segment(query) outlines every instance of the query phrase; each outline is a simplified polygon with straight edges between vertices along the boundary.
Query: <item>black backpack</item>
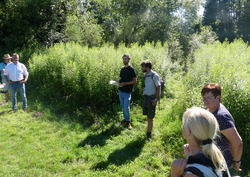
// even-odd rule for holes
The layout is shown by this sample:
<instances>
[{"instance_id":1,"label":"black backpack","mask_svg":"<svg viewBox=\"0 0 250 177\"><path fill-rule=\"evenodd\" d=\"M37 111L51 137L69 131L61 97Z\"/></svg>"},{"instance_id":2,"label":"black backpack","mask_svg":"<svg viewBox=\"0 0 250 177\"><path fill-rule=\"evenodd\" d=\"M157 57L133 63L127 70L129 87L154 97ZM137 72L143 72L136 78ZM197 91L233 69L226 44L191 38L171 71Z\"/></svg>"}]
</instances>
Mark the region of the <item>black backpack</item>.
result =
<instances>
[{"instance_id":1,"label":"black backpack","mask_svg":"<svg viewBox=\"0 0 250 177\"><path fill-rule=\"evenodd\" d=\"M166 88L165 84L165 80L161 77L159 76L160 83L161 87L161 95L165 94L164 93L164 89ZM153 78L156 73L154 71L153 74L152 73L151 77L153 81ZM155 85L154 81L153 82ZM156 88L156 85L155 86Z\"/></svg>"}]
</instances>

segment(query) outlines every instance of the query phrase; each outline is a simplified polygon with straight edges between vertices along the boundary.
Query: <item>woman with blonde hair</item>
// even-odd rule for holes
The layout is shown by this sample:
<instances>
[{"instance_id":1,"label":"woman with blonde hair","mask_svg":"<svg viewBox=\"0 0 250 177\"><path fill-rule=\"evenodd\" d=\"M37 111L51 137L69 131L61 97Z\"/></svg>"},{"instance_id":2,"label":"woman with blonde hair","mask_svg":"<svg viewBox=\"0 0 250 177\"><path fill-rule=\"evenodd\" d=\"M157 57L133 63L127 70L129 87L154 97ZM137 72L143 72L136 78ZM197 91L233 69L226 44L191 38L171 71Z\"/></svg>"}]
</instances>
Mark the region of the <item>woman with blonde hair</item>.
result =
<instances>
[{"instance_id":1,"label":"woman with blonde hair","mask_svg":"<svg viewBox=\"0 0 250 177\"><path fill-rule=\"evenodd\" d=\"M188 157L185 159L178 159L173 162L171 166L171 177L177 177L181 176L188 177L223 177L230 176L225 160L221 152L213 142L212 140L215 138L219 129L218 123L216 119L213 114L208 111L197 107L193 107L187 110L183 115L182 124L182 133L183 137L187 140L188 144L184 145L184 154Z\"/></svg>"}]
</instances>

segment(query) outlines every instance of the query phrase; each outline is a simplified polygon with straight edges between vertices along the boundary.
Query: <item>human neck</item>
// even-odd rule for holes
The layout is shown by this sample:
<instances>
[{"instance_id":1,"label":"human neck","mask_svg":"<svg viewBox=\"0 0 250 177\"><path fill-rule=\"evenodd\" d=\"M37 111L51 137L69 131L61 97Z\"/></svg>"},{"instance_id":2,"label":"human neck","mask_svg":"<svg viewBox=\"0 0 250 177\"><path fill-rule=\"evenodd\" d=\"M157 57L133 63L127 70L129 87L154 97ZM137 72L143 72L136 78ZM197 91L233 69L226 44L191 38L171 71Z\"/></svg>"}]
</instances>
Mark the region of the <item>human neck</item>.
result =
<instances>
[{"instance_id":1,"label":"human neck","mask_svg":"<svg viewBox=\"0 0 250 177\"><path fill-rule=\"evenodd\" d=\"M151 69L148 69L146 73L147 73L147 74L151 72Z\"/></svg>"},{"instance_id":2,"label":"human neck","mask_svg":"<svg viewBox=\"0 0 250 177\"><path fill-rule=\"evenodd\" d=\"M201 152L202 150L200 145L194 140L190 140L188 141L189 143L189 148L191 155L195 155Z\"/></svg>"},{"instance_id":3,"label":"human neck","mask_svg":"<svg viewBox=\"0 0 250 177\"><path fill-rule=\"evenodd\" d=\"M217 110L218 110L220 106L220 101L219 103L212 107L208 108L208 111L212 113L213 113Z\"/></svg>"}]
</instances>

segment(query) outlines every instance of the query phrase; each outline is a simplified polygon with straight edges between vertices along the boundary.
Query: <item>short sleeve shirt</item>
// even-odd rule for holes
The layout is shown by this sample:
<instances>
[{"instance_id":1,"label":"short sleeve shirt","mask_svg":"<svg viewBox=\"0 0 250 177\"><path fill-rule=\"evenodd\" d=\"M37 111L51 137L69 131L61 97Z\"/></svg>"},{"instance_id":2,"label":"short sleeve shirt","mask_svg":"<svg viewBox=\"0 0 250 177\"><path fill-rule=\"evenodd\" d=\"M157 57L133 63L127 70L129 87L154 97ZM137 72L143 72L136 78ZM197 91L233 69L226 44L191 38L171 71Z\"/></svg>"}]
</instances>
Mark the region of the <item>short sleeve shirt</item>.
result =
<instances>
[{"instance_id":1,"label":"short sleeve shirt","mask_svg":"<svg viewBox=\"0 0 250 177\"><path fill-rule=\"evenodd\" d=\"M128 65L130 66L124 67L122 68L120 72L120 78L119 83L125 82L129 82L133 80L133 78L137 77L136 76L136 72L135 70L132 66ZM133 89L134 84L130 84L132 85L124 85L123 87L119 87L119 90L125 92L130 93L134 90Z\"/></svg>"},{"instance_id":2,"label":"short sleeve shirt","mask_svg":"<svg viewBox=\"0 0 250 177\"><path fill-rule=\"evenodd\" d=\"M147 95L155 95L156 93L156 87L159 86L160 86L160 82L159 75L155 72L151 70L151 72L145 74L145 83L144 94Z\"/></svg>"},{"instance_id":3,"label":"short sleeve shirt","mask_svg":"<svg viewBox=\"0 0 250 177\"><path fill-rule=\"evenodd\" d=\"M5 68L4 75L6 75L10 77L8 78L12 81L19 81L25 78L23 77L28 75L27 67L26 69L25 65L19 62L16 64L12 63L8 64Z\"/></svg>"},{"instance_id":4,"label":"short sleeve shirt","mask_svg":"<svg viewBox=\"0 0 250 177\"><path fill-rule=\"evenodd\" d=\"M5 62L1 62L3 63L0 63L0 72L1 70L2 72L3 68L4 70L7 64ZM1 72L1 77L4 78L4 74Z\"/></svg>"},{"instance_id":5,"label":"short sleeve shirt","mask_svg":"<svg viewBox=\"0 0 250 177\"><path fill-rule=\"evenodd\" d=\"M226 109L224 105L220 104L220 105L219 109L214 112L213 114L216 118L218 122L220 130L220 131L225 130L230 128L235 127L235 122L232 116L228 110ZM229 140L222 134L219 134L221 135L214 140L221 151L227 163L228 167L230 167L233 159L231 149L231 144Z\"/></svg>"}]
</instances>

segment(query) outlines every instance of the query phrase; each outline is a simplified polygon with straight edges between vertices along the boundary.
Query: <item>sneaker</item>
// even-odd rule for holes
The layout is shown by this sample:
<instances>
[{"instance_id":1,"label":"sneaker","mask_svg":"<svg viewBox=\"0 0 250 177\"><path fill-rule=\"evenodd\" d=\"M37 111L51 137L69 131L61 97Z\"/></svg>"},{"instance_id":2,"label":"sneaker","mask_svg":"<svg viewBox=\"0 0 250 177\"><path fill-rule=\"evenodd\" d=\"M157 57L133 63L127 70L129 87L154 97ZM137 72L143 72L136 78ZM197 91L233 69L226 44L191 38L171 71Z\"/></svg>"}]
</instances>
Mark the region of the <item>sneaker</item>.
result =
<instances>
[{"instance_id":1,"label":"sneaker","mask_svg":"<svg viewBox=\"0 0 250 177\"><path fill-rule=\"evenodd\" d=\"M147 132L146 136L147 134L147 138L148 140L152 139L152 135L151 132Z\"/></svg>"},{"instance_id":2,"label":"sneaker","mask_svg":"<svg viewBox=\"0 0 250 177\"><path fill-rule=\"evenodd\" d=\"M127 127L130 131L132 128L132 126L130 121L127 121Z\"/></svg>"}]
</instances>

